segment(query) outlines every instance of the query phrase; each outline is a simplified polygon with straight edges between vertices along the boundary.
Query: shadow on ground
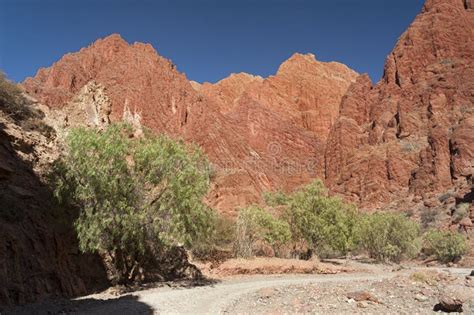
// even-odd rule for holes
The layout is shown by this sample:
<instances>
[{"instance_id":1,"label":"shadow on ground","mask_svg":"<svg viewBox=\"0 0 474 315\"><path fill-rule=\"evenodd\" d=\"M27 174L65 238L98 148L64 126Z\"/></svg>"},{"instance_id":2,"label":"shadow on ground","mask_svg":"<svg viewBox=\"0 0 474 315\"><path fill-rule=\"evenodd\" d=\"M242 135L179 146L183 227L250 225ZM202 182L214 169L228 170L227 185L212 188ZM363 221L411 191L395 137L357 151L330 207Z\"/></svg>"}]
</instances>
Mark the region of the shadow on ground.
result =
<instances>
[{"instance_id":1,"label":"shadow on ground","mask_svg":"<svg viewBox=\"0 0 474 315\"><path fill-rule=\"evenodd\" d=\"M18 307L7 312L5 314L19 315L28 314L36 314L40 315L45 314L97 314L103 315L110 314L153 314L153 309L145 303L139 301L137 296L131 295L126 295L117 298L101 299L90 298L74 300L60 300L38 304L33 304L21 307Z\"/></svg>"},{"instance_id":2,"label":"shadow on ground","mask_svg":"<svg viewBox=\"0 0 474 315\"><path fill-rule=\"evenodd\" d=\"M205 277L197 279L186 279L169 281L155 282L147 283L125 286L118 286L110 288L109 291L119 295L134 292L151 289L158 288L167 288L165 287L180 289L187 289L196 287L207 286L212 286L221 282L221 280Z\"/></svg>"},{"instance_id":3,"label":"shadow on ground","mask_svg":"<svg viewBox=\"0 0 474 315\"><path fill-rule=\"evenodd\" d=\"M220 282L219 280L204 278L197 280L185 280L144 284L140 285L123 287L113 287L107 290L103 298L83 298L67 300L67 299L52 300L41 303L31 304L14 308L7 311L1 314L21 315L34 314L42 315L59 314L95 314L99 315L116 314L131 314L153 314L154 310L147 304L140 301L138 296L128 293L147 289L167 287L176 288L192 288L200 286L211 286ZM122 295L119 297L114 297L114 295Z\"/></svg>"}]
</instances>

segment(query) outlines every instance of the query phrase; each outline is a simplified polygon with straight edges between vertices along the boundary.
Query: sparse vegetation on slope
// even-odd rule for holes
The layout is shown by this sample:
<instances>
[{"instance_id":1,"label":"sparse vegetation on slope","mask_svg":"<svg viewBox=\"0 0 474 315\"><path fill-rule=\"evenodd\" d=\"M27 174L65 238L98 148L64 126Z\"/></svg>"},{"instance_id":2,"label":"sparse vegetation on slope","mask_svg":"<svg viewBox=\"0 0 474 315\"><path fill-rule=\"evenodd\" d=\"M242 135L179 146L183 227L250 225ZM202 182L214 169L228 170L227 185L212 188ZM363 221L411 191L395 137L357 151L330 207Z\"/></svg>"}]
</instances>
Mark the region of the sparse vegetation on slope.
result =
<instances>
[{"instance_id":1,"label":"sparse vegetation on slope","mask_svg":"<svg viewBox=\"0 0 474 315\"><path fill-rule=\"evenodd\" d=\"M13 120L25 130L28 131L37 131L49 137L51 137L54 133L53 129L42 121L44 117L44 113L32 106L32 102L23 94L21 89L14 83L7 79L6 75L0 70L0 109L8 118Z\"/></svg>"},{"instance_id":2,"label":"sparse vegetation on slope","mask_svg":"<svg viewBox=\"0 0 474 315\"><path fill-rule=\"evenodd\" d=\"M23 96L19 87L12 82L8 80L5 74L0 70L0 109L5 113L16 118L24 118L32 115L26 106L26 100Z\"/></svg>"}]
</instances>

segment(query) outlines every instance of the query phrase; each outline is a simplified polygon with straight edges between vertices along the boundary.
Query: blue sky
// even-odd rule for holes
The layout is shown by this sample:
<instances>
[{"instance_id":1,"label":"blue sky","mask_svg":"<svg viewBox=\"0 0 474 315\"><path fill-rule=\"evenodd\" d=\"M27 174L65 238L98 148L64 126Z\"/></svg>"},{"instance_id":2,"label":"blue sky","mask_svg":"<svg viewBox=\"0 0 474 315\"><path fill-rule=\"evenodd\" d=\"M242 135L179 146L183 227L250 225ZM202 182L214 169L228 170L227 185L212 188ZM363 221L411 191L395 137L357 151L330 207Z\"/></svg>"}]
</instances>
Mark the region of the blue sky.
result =
<instances>
[{"instance_id":1,"label":"blue sky","mask_svg":"<svg viewBox=\"0 0 474 315\"><path fill-rule=\"evenodd\" d=\"M159 54L171 59L191 80L216 82L233 72L245 72L266 76L274 74L280 64L295 52L314 53L318 60L343 62L360 73L368 72L373 81L378 81L382 74L385 57L391 50L399 37L421 9L423 0L261 0L105 0L0 0L0 67L13 81L22 81L25 77L34 75L39 68L49 66L66 53L76 51L97 39L113 33L118 33L129 42L141 41L150 43L157 49Z\"/></svg>"}]
</instances>

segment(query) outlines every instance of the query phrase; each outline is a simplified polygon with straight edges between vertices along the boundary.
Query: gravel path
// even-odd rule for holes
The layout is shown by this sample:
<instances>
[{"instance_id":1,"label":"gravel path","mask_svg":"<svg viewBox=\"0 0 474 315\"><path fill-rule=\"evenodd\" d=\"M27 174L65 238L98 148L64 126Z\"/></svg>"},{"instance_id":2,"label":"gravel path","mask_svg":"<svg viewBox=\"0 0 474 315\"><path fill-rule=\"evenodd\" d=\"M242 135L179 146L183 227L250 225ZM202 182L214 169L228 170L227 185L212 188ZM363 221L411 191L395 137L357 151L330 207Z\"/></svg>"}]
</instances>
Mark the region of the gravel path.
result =
<instances>
[{"instance_id":1,"label":"gravel path","mask_svg":"<svg viewBox=\"0 0 474 315\"><path fill-rule=\"evenodd\" d=\"M380 274L375 275L367 274L338 274L336 275L295 275L273 276L255 276L247 279L231 280L209 286L197 287L189 289L165 289L159 288L140 292L133 294L138 297L138 301L151 307L155 313L164 314L220 314L233 302L243 295L262 289L288 286L293 285L302 285L324 283L344 283L356 281L366 281L386 279L393 276L389 274L384 275ZM98 313L103 314L109 311L106 309L99 309ZM95 310L88 309L88 313ZM121 311L125 310L121 307Z\"/></svg>"}]
</instances>

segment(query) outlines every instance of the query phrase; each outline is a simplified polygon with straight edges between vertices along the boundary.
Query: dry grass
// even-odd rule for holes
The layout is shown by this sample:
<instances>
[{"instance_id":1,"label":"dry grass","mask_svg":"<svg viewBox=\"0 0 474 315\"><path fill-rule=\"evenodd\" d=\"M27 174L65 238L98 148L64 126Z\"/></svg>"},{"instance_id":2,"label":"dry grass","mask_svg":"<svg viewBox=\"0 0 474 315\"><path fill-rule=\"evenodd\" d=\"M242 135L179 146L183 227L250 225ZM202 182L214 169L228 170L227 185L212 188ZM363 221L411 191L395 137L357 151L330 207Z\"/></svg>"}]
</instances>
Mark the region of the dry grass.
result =
<instances>
[{"instance_id":1,"label":"dry grass","mask_svg":"<svg viewBox=\"0 0 474 315\"><path fill-rule=\"evenodd\" d=\"M447 274L432 270L424 270L422 271L418 271L411 274L409 278L412 281L426 284L430 286L435 286L441 282L448 282L452 280L453 280L451 276Z\"/></svg>"}]
</instances>

